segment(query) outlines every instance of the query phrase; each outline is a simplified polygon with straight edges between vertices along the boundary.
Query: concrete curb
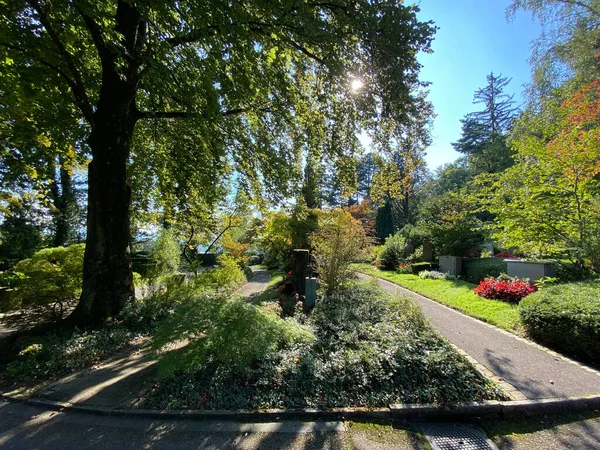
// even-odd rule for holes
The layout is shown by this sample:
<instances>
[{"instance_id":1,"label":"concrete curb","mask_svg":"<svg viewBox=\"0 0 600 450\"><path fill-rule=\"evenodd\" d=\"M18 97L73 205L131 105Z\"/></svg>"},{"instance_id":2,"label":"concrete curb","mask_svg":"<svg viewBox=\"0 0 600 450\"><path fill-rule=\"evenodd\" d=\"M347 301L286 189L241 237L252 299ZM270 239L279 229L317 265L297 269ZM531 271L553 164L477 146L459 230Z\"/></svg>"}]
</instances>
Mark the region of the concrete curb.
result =
<instances>
[{"instance_id":1,"label":"concrete curb","mask_svg":"<svg viewBox=\"0 0 600 450\"><path fill-rule=\"evenodd\" d=\"M151 410L136 409L129 410L81 405L35 398L26 399L13 397L0 393L0 398L7 401L42 407L57 411L70 411L97 415L136 418L213 420L251 422L273 422L287 420L321 421L341 420L370 421L409 420L444 421L450 420L457 422L472 419L529 417L543 415L561 414L566 412L595 411L600 410L600 395L590 396L502 402L494 401L461 404L454 407L446 407L424 404L405 404L391 405L387 408L341 408L319 409L276 409L255 411L243 410Z\"/></svg>"}]
</instances>

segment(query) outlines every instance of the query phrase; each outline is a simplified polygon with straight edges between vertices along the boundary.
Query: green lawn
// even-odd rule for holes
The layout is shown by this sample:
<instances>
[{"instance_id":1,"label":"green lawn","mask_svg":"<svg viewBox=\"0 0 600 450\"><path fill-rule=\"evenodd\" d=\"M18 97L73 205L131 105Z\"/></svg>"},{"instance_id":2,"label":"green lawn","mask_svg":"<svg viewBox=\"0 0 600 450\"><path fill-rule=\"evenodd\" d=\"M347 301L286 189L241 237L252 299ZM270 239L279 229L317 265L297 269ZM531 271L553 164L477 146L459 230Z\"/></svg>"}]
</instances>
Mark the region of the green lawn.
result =
<instances>
[{"instance_id":1,"label":"green lawn","mask_svg":"<svg viewBox=\"0 0 600 450\"><path fill-rule=\"evenodd\" d=\"M517 305L501 301L481 298L471 291L476 285L463 281L421 279L415 275L407 275L389 271L380 271L369 265L363 264L357 264L352 266L357 271L384 279L418 293L424 296L462 312L470 316L481 320L518 335L524 335L524 331L521 323Z\"/></svg>"}]
</instances>

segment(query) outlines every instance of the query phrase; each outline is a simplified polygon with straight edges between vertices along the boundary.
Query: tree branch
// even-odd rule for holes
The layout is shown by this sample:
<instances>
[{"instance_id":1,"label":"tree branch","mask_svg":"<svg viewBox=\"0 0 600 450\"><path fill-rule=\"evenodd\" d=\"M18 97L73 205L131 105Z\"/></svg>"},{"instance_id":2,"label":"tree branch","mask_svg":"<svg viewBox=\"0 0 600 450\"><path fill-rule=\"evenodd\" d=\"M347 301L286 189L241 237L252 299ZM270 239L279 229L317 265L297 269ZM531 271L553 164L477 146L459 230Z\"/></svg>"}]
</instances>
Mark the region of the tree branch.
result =
<instances>
[{"instance_id":1,"label":"tree branch","mask_svg":"<svg viewBox=\"0 0 600 450\"><path fill-rule=\"evenodd\" d=\"M91 36L103 66L106 66L112 70L114 67L114 58L110 51L102 34L101 30L96 23L81 7L78 2L74 2L74 6L84 22Z\"/></svg>"},{"instance_id":2,"label":"tree branch","mask_svg":"<svg viewBox=\"0 0 600 450\"><path fill-rule=\"evenodd\" d=\"M304 47L297 43L291 39L288 39L288 42L296 49L300 51L307 56L312 59L320 63L320 64L324 64L325 63L324 59L321 58L317 56Z\"/></svg>"},{"instance_id":3,"label":"tree branch","mask_svg":"<svg viewBox=\"0 0 600 450\"><path fill-rule=\"evenodd\" d=\"M138 119L168 119L191 118L202 118L207 119L210 117L205 113L198 113L183 111L138 111L137 116ZM252 108L236 108L224 111L218 115L225 116L231 116L241 114L247 112L252 111ZM271 108L259 108L258 111L265 112L272 112Z\"/></svg>"},{"instance_id":4,"label":"tree branch","mask_svg":"<svg viewBox=\"0 0 600 450\"><path fill-rule=\"evenodd\" d=\"M207 36L208 36L208 31L222 31L221 27L217 25L210 25L205 29L197 30L193 30L187 34L168 38L164 41L174 47L183 44L196 42ZM231 26L238 26L242 25L249 26L251 30L266 36L265 29L270 29L280 27L290 30L294 28L280 24L272 24L263 22L256 20L250 20L242 23L235 23ZM286 37L286 41L293 47L312 59L324 65L324 60L293 40L292 38Z\"/></svg>"},{"instance_id":5,"label":"tree branch","mask_svg":"<svg viewBox=\"0 0 600 450\"><path fill-rule=\"evenodd\" d=\"M9 43L0 42L0 45L22 53L33 60L53 70L62 78L63 78L73 93L75 98L76 103L83 113L85 118L91 123L93 116L93 112L89 103L82 102L78 94L78 87L74 80L64 71L59 67L38 56L32 54L25 49Z\"/></svg>"},{"instance_id":6,"label":"tree branch","mask_svg":"<svg viewBox=\"0 0 600 450\"><path fill-rule=\"evenodd\" d=\"M84 116L89 123L93 125L93 109L89 101L83 80L74 62L71 54L67 51L58 34L50 24L47 14L41 7L38 0L30 0L31 7L38 13L40 22L46 30L51 40L54 44L67 66L71 73L72 79L71 89Z\"/></svg>"},{"instance_id":7,"label":"tree branch","mask_svg":"<svg viewBox=\"0 0 600 450\"><path fill-rule=\"evenodd\" d=\"M580 0L557 0L557 2L574 6L578 6L589 11L597 17L600 18L600 12L596 10L596 9Z\"/></svg>"}]
</instances>

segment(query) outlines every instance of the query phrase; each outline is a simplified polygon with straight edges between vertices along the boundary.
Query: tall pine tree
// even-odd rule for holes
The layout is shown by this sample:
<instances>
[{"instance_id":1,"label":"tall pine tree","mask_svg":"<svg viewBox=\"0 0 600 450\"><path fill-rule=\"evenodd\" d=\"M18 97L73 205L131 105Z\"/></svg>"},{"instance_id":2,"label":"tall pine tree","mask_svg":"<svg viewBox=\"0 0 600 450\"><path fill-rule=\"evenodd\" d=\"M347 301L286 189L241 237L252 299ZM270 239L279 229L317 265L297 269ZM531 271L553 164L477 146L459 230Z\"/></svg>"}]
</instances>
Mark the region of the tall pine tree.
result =
<instances>
[{"instance_id":1,"label":"tall pine tree","mask_svg":"<svg viewBox=\"0 0 600 450\"><path fill-rule=\"evenodd\" d=\"M466 155L469 163L474 173L493 173L500 172L511 165L510 149L506 144L506 137L517 111L514 105L514 95L508 95L504 91L511 80L507 77L497 76L492 72L487 77L487 85L475 92L473 103L483 105L483 109L466 115L461 121L462 125L462 134L460 139L452 144L455 150Z\"/></svg>"}]
</instances>

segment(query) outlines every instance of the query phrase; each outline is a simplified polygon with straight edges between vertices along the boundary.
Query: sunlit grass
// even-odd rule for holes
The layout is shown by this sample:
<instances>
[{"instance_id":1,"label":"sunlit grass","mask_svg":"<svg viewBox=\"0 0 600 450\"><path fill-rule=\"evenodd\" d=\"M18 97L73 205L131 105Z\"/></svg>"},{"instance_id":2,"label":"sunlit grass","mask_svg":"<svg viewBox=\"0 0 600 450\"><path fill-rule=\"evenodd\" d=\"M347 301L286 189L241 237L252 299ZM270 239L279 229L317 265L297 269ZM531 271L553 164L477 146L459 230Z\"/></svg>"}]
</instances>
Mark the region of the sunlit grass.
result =
<instances>
[{"instance_id":1,"label":"sunlit grass","mask_svg":"<svg viewBox=\"0 0 600 450\"><path fill-rule=\"evenodd\" d=\"M363 264L357 264L352 267L360 272L387 280L466 314L518 335L524 335L524 331L521 323L517 305L497 300L484 299L471 292L476 285L460 280L444 280L422 279L415 275L407 275L389 271L381 271L369 265Z\"/></svg>"}]
</instances>

